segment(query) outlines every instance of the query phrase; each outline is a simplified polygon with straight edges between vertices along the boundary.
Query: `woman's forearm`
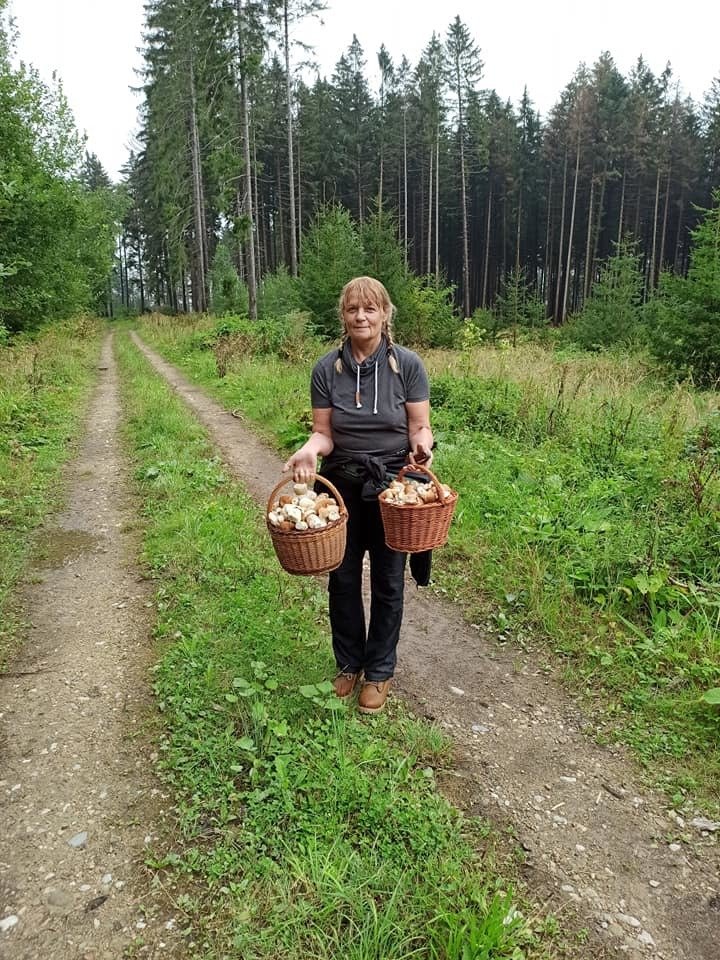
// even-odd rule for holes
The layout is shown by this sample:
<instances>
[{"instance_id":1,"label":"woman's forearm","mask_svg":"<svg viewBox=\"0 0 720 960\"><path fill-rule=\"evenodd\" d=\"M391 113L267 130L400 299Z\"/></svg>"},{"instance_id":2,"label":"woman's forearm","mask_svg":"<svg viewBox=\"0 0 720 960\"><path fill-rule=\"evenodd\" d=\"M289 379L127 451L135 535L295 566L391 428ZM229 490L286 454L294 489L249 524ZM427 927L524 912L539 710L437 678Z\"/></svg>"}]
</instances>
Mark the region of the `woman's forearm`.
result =
<instances>
[{"instance_id":1,"label":"woman's forearm","mask_svg":"<svg viewBox=\"0 0 720 960\"><path fill-rule=\"evenodd\" d=\"M429 425L425 425L409 431L409 443L411 450L415 450L419 444L427 449L431 449L434 443L434 437L431 429Z\"/></svg>"}]
</instances>

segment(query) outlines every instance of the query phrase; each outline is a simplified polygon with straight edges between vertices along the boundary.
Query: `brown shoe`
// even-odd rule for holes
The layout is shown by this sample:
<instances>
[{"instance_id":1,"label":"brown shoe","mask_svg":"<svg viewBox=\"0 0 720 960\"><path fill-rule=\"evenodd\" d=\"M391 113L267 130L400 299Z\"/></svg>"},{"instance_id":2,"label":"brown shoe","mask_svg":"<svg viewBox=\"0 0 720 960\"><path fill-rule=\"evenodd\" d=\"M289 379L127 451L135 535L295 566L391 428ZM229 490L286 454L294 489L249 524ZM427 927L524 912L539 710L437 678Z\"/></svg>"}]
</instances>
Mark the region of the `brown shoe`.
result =
<instances>
[{"instance_id":1,"label":"brown shoe","mask_svg":"<svg viewBox=\"0 0 720 960\"><path fill-rule=\"evenodd\" d=\"M368 714L375 714L381 712L384 708L385 704L390 688L391 678L381 681L364 681L358 701L358 708L361 713Z\"/></svg>"},{"instance_id":2,"label":"brown shoe","mask_svg":"<svg viewBox=\"0 0 720 960\"><path fill-rule=\"evenodd\" d=\"M360 672L354 673L340 671L334 679L333 685L336 696L341 700L345 700L351 697L355 690L360 680L361 676Z\"/></svg>"}]
</instances>

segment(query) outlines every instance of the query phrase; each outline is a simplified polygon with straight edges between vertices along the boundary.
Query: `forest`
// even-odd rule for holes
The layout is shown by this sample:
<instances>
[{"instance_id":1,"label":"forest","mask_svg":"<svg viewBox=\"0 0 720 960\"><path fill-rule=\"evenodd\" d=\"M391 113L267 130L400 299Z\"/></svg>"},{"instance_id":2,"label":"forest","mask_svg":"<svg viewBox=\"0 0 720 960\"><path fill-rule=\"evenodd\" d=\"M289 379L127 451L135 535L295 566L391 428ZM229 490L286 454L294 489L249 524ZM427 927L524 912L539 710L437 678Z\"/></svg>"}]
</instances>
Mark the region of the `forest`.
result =
<instances>
[{"instance_id":1,"label":"forest","mask_svg":"<svg viewBox=\"0 0 720 960\"><path fill-rule=\"evenodd\" d=\"M580 64L544 120L535 109L528 89L517 106L482 85L481 49L458 17L449 24L444 37L432 34L417 64L392 62L384 46L375 53L375 71L355 38L327 79L311 68L312 53L292 40L300 22L323 12L320 1L152 0L146 5L139 135L120 184L113 185L95 155L84 153L61 87L47 89L30 67L11 68L12 34L2 38L3 137L0 260L5 279L0 319L12 331L85 303L107 314L152 310L242 312L256 319L264 279L278 280L293 304L314 312L314 303L292 289L320 228L345 217L353 224L347 243L364 246L367 261L359 265L385 280L398 306L399 325L449 305L454 314L490 331L513 322L558 326L581 313L614 257L614 274L632 275L630 298L644 304L664 290L666 277L685 278L691 268L692 238L720 183L720 78L715 78L701 105L681 96L670 66L656 76L640 56L627 77L621 74L607 51L593 65ZM585 337L588 345L616 339L616 333ZM56 269L67 254L74 269ZM359 259L345 249L351 272ZM381 78L375 90L367 78L370 73ZM56 236L58 242L38 245L38 239Z\"/></svg>"}]
</instances>

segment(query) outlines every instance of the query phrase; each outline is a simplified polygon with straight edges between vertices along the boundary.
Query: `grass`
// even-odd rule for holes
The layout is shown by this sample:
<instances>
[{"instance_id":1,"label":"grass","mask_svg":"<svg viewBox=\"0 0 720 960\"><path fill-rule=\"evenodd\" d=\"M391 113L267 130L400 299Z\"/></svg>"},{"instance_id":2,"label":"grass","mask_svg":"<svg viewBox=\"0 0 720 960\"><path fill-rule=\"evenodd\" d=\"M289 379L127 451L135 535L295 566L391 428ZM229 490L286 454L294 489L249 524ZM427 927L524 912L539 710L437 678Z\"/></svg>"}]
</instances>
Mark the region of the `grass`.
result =
<instances>
[{"instance_id":1,"label":"grass","mask_svg":"<svg viewBox=\"0 0 720 960\"><path fill-rule=\"evenodd\" d=\"M11 655L18 633L17 611L13 609L11 594L25 568L35 529L58 504L60 470L70 455L79 430L89 390L95 379L93 369L97 361L100 326L94 321L83 319L50 327L35 339L18 341L12 346L0 346L0 667Z\"/></svg>"},{"instance_id":2,"label":"grass","mask_svg":"<svg viewBox=\"0 0 720 960\"><path fill-rule=\"evenodd\" d=\"M438 554L434 569L437 587L463 605L468 619L492 628L502 641L513 638L545 644L564 666L571 690L591 700L599 736L629 743L653 780L661 784L679 809L697 804L720 810L720 708L703 697L720 686L720 422L718 395L662 382L643 360L549 350L525 343L517 348L432 352L427 358L432 388L433 422L439 442L435 465L440 477L462 493L447 549ZM237 409L284 452L293 449L306 437L310 416L308 390L310 359L301 352L290 362L246 344L238 356L222 355L225 377L218 377L216 320L151 318L143 324L142 334L227 407Z\"/></svg>"},{"instance_id":3,"label":"grass","mask_svg":"<svg viewBox=\"0 0 720 960\"><path fill-rule=\"evenodd\" d=\"M449 744L439 730L410 718L396 703L382 716L365 722L331 693L332 659L327 638L325 590L315 579L289 577L278 568L258 507L225 473L195 420L123 336L119 349L127 413L127 440L133 452L146 525L145 562L158 584L157 638L162 653L155 671L155 688L162 715L161 768L177 799L180 835L173 849L157 852L153 864L192 932L188 956L211 960L229 956L299 960L346 957L358 960L550 958L563 955L553 918L544 919L525 903L494 859L486 825L459 815L435 790L435 771L449 761Z\"/></svg>"}]
</instances>

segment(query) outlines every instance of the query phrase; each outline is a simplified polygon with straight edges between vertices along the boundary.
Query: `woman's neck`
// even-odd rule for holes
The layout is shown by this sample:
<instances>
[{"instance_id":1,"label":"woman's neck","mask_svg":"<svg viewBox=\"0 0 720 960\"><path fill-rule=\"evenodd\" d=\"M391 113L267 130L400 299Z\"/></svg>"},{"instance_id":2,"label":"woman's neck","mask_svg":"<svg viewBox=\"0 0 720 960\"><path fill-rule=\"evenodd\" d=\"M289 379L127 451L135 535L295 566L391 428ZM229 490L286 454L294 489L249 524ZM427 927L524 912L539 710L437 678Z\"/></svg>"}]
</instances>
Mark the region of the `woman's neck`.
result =
<instances>
[{"instance_id":1,"label":"woman's neck","mask_svg":"<svg viewBox=\"0 0 720 960\"><path fill-rule=\"evenodd\" d=\"M351 352L353 357L358 364L362 364L369 357L376 353L382 341L382 334L377 340L372 343L355 344L351 339L350 344Z\"/></svg>"}]
</instances>

